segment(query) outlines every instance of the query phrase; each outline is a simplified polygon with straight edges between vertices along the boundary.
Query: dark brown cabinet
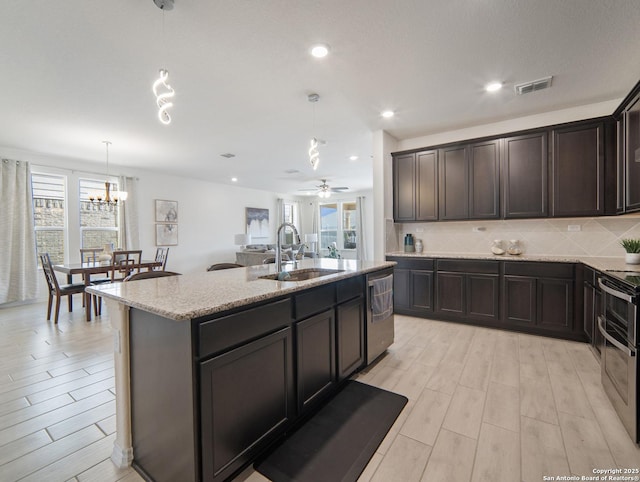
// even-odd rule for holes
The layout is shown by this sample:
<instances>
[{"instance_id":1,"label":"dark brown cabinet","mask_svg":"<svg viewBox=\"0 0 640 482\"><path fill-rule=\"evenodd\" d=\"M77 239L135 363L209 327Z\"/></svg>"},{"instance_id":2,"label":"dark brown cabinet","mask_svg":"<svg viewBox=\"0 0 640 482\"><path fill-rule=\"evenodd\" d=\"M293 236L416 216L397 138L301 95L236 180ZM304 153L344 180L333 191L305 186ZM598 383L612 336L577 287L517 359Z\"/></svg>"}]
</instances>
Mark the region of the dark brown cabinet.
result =
<instances>
[{"instance_id":1,"label":"dark brown cabinet","mask_svg":"<svg viewBox=\"0 0 640 482\"><path fill-rule=\"evenodd\" d=\"M488 219L500 217L499 204L499 139L481 142L450 147L439 149L439 219L444 220L467 219Z\"/></svg>"},{"instance_id":2,"label":"dark brown cabinet","mask_svg":"<svg viewBox=\"0 0 640 482\"><path fill-rule=\"evenodd\" d=\"M570 333L576 331L574 324L574 298L575 268L574 264L554 263L520 262L505 263L503 285L504 322L508 324L532 326L542 334L557 332ZM579 331L583 330L581 325Z\"/></svg>"},{"instance_id":3,"label":"dark brown cabinet","mask_svg":"<svg viewBox=\"0 0 640 482\"><path fill-rule=\"evenodd\" d=\"M625 210L628 212L640 210L640 94L631 103L624 113L624 133L625 181Z\"/></svg>"},{"instance_id":4,"label":"dark brown cabinet","mask_svg":"<svg viewBox=\"0 0 640 482\"><path fill-rule=\"evenodd\" d=\"M337 306L336 311L337 351L337 375L339 381L344 379L363 365L365 360L364 323L364 298L359 297L355 299Z\"/></svg>"},{"instance_id":5,"label":"dark brown cabinet","mask_svg":"<svg viewBox=\"0 0 640 482\"><path fill-rule=\"evenodd\" d=\"M391 261L395 261L398 263L394 268L394 312L412 315L424 316L433 311L433 276L434 264L433 260L425 259L408 260L407 258L395 257L387 257Z\"/></svg>"},{"instance_id":6,"label":"dark brown cabinet","mask_svg":"<svg viewBox=\"0 0 640 482\"><path fill-rule=\"evenodd\" d=\"M292 413L294 396L291 328L286 328L206 361L200 364L201 396L201 430L203 479L209 481L225 480L231 472L251 460L266 441L272 440L296 413Z\"/></svg>"},{"instance_id":7,"label":"dark brown cabinet","mask_svg":"<svg viewBox=\"0 0 640 482\"><path fill-rule=\"evenodd\" d=\"M503 143L503 154L502 158L504 213L504 218L523 218L544 217L548 216L548 178L547 155L547 132L540 132L526 135L504 138Z\"/></svg>"},{"instance_id":8,"label":"dark brown cabinet","mask_svg":"<svg viewBox=\"0 0 640 482\"><path fill-rule=\"evenodd\" d=\"M499 282L500 264L496 261L452 260L438 260L436 276L436 313L446 317L454 317L475 320L498 321L500 316L499 303L499 295L500 289Z\"/></svg>"},{"instance_id":9,"label":"dark brown cabinet","mask_svg":"<svg viewBox=\"0 0 640 482\"><path fill-rule=\"evenodd\" d=\"M395 221L429 221L438 219L438 170L437 151L433 150L396 156L393 157L393 212Z\"/></svg>"},{"instance_id":10,"label":"dark brown cabinet","mask_svg":"<svg viewBox=\"0 0 640 482\"><path fill-rule=\"evenodd\" d=\"M601 215L605 213L605 191L604 140L604 123L581 125L552 130L551 181L551 216L590 216Z\"/></svg>"},{"instance_id":11,"label":"dark brown cabinet","mask_svg":"<svg viewBox=\"0 0 640 482\"><path fill-rule=\"evenodd\" d=\"M335 323L334 310L331 309L296 324L297 368L297 380L298 410L303 412L323 398L333 387L336 382L335 357Z\"/></svg>"}]
</instances>

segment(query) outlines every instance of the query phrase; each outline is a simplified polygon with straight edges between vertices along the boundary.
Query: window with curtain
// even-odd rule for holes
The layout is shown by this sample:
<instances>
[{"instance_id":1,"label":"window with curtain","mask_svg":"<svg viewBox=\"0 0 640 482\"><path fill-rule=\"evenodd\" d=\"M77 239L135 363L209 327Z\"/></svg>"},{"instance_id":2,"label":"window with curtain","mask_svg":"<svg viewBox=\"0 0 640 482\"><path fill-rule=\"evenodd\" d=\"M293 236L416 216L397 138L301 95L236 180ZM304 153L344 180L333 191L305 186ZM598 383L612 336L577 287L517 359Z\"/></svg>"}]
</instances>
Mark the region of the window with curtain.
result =
<instances>
[{"instance_id":1,"label":"window with curtain","mask_svg":"<svg viewBox=\"0 0 640 482\"><path fill-rule=\"evenodd\" d=\"M66 188L67 180L65 176L39 173L32 173L31 177L34 218L34 226L36 241L36 249L38 254L49 253L52 263L57 264L64 263L65 250L67 233L66 218Z\"/></svg>"},{"instance_id":2,"label":"window with curtain","mask_svg":"<svg viewBox=\"0 0 640 482\"><path fill-rule=\"evenodd\" d=\"M319 203L320 235L320 248L326 250L328 246L335 242L338 250L355 250L357 245L356 229L357 230L356 201L337 201L333 202Z\"/></svg>"},{"instance_id":3,"label":"window with curtain","mask_svg":"<svg viewBox=\"0 0 640 482\"><path fill-rule=\"evenodd\" d=\"M283 204L283 222L287 222L295 225L300 233L300 228L298 218L298 212L297 205L294 203L285 201ZM283 244L294 244L293 233L291 230L287 229L284 232Z\"/></svg>"},{"instance_id":4,"label":"window with curtain","mask_svg":"<svg viewBox=\"0 0 640 482\"><path fill-rule=\"evenodd\" d=\"M86 179L79 179L79 214L81 241L80 245L84 248L92 248L103 247L105 244L112 243L114 247L120 246L120 205L109 205L94 203L91 202L89 197L90 193L101 192L105 191L104 180ZM117 183L113 182L111 185L113 190L119 190Z\"/></svg>"}]
</instances>

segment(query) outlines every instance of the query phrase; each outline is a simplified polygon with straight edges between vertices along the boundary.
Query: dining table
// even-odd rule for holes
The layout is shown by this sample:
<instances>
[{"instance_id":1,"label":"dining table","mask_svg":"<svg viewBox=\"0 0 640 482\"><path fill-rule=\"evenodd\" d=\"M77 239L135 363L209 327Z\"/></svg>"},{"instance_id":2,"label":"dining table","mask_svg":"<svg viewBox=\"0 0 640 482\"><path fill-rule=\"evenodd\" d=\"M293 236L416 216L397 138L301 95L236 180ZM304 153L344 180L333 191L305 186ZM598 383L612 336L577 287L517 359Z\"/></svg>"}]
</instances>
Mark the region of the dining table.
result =
<instances>
[{"instance_id":1,"label":"dining table","mask_svg":"<svg viewBox=\"0 0 640 482\"><path fill-rule=\"evenodd\" d=\"M73 263L65 264L57 264L53 265L53 270L63 273L67 275L67 283L71 285L73 275L81 275L85 286L90 286L91 282L91 275L102 274L107 274L111 272L114 267L111 262L105 263L97 261L95 262ZM153 268L162 266L162 262L154 260L141 260L139 264L136 264L136 269L144 270L142 269L152 270ZM92 295L85 291L84 295L85 299L86 321L91 321L91 303Z\"/></svg>"}]
</instances>

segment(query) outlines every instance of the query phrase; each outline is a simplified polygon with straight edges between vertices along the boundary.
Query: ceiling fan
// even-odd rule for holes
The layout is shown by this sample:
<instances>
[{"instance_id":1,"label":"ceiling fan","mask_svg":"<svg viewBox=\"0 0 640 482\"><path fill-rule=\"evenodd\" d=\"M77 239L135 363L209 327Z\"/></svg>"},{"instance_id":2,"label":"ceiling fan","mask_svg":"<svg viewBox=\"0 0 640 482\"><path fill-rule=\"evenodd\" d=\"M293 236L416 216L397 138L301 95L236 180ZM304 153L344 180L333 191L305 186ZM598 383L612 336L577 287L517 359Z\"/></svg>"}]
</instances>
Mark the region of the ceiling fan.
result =
<instances>
[{"instance_id":1,"label":"ceiling fan","mask_svg":"<svg viewBox=\"0 0 640 482\"><path fill-rule=\"evenodd\" d=\"M304 189L298 190L302 192L307 192L308 194L317 193L318 196L322 198L329 198L332 192L339 193L345 191L349 189L348 187L332 187L328 185L326 179L321 179L321 184L317 186L313 189Z\"/></svg>"}]
</instances>

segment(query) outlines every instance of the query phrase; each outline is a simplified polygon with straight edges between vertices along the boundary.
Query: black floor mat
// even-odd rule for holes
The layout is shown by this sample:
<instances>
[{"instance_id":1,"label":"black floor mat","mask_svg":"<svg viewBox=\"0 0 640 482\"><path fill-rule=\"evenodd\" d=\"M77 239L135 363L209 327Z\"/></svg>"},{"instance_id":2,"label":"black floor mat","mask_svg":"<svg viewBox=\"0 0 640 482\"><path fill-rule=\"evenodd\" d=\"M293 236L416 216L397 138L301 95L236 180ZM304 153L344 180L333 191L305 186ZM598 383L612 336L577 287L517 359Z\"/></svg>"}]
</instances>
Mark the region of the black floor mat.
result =
<instances>
[{"instance_id":1,"label":"black floor mat","mask_svg":"<svg viewBox=\"0 0 640 482\"><path fill-rule=\"evenodd\" d=\"M274 482L340 482L356 481L408 400L406 397L355 381L348 381L343 389L300 428L288 437L265 458L255 464L255 469Z\"/></svg>"}]
</instances>

